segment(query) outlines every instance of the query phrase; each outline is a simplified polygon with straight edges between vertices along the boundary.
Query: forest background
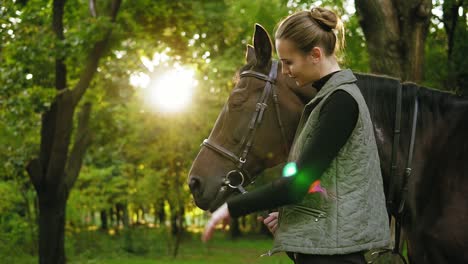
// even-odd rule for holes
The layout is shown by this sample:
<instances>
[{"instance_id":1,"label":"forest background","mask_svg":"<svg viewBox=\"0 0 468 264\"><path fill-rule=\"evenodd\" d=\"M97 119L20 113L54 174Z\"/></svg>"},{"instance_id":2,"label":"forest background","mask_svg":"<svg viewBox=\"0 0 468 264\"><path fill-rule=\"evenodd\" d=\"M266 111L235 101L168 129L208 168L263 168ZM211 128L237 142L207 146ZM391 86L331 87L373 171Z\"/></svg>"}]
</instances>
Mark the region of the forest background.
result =
<instances>
[{"instance_id":1,"label":"forest background","mask_svg":"<svg viewBox=\"0 0 468 264\"><path fill-rule=\"evenodd\" d=\"M110 0L102 1L88 0L2 0L0 7L0 213L0 258L10 263L64 263L68 261L80 263L114 263L111 259L128 258L125 263L132 263L132 258L164 263L178 258L187 263L206 263L212 256L214 264L227 248L233 255L242 255L242 261L228 257L235 263L264 263L256 257L269 247L269 236L253 215L233 220L228 235L218 237L220 251L199 244L199 233L209 215L193 205L186 183L188 171L203 138L207 137L232 87L236 70L243 65L246 45L250 44L255 22L263 25L272 35L278 21L292 12L316 5L328 6L341 14L346 28L346 48L341 57L344 66L359 72L385 74L433 88L467 95L468 61L467 0L387 0L383 1L347 0L304 1L300 0L212 0L198 1L144 0L132 1ZM175 80L186 72L190 89L183 93L191 95L179 109L162 108L152 89L178 90ZM286 259L280 257L275 260L286 264Z\"/></svg>"}]
</instances>

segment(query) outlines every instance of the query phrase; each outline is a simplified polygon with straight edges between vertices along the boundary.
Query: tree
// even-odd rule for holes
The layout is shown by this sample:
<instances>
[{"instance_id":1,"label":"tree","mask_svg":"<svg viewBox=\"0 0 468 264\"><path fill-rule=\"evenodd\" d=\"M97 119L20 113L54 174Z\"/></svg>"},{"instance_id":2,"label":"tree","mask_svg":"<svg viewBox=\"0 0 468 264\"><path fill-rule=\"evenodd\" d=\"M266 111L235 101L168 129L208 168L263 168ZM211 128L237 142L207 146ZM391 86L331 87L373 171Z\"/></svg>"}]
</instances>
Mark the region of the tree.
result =
<instances>
[{"instance_id":1,"label":"tree","mask_svg":"<svg viewBox=\"0 0 468 264\"><path fill-rule=\"evenodd\" d=\"M463 94L468 94L468 87L466 87L468 80L468 74L466 58L466 52L468 45L466 41L468 36L466 15L468 6L468 1L460 0L445 0L442 4L443 14L443 18L438 18L443 24L447 38L447 61L448 79L445 85L447 88L455 90Z\"/></svg>"},{"instance_id":2,"label":"tree","mask_svg":"<svg viewBox=\"0 0 468 264\"><path fill-rule=\"evenodd\" d=\"M375 73L389 75L401 78L403 80L409 80L417 82L421 82L423 77L423 67L425 43L431 16L432 3L431 0L392 0L376 1L356 0L355 3L358 15L360 16L360 24L363 30L365 36L368 49L371 71Z\"/></svg>"},{"instance_id":3,"label":"tree","mask_svg":"<svg viewBox=\"0 0 468 264\"><path fill-rule=\"evenodd\" d=\"M180 219L193 208L185 184L186 172L199 149L200 142L207 136L216 117L233 85L232 77L244 62L245 45L250 42L254 23L261 23L272 33L276 23L294 9L308 9L311 1L299 0L262 0L254 4L249 0L207 0L199 1L147 0L122 2L117 22L113 13L104 11L116 0L96 1L49 1L49 7L38 0L4 2L0 8L0 64L0 159L4 165L0 170L0 180L9 182L3 186L15 186L27 195L30 208L34 206L33 187L27 181L24 166L33 154L39 153L38 157L29 163L28 169L41 203L41 216L58 214L58 227L65 218L61 209L69 198L67 208L77 216L84 204L91 210L104 210L118 203L120 210L136 208L162 208L165 203L171 205L171 213ZM146 71L140 57L152 58L155 52L168 54L170 61L159 66L166 69L175 63L194 66L199 82L192 107L187 113L171 116L149 111L136 96L142 91L129 85L129 74ZM378 64L375 53L370 53L370 59L365 49L364 34L353 11L346 11L350 1L324 0L323 4L338 10L344 17L347 44L344 66L366 72L369 68L368 63ZM462 55L464 38L461 34L466 27L465 14L457 22L458 31L454 34L452 59L465 63ZM446 54L444 33L442 27L438 32L437 46L430 49L433 61ZM41 248L51 248L64 242L61 228L48 234L48 242L41 241ZM397 22L400 32L411 35L403 22L420 23L420 19L405 19ZM381 49L377 59L388 58L400 65L406 65L403 59L387 56L387 50ZM403 51L403 37L396 40L406 61L412 61ZM387 74L396 75L405 69L387 67ZM393 13L405 13L408 6L394 6ZM432 63L430 71L439 71L439 64L447 68L446 60L440 61L436 69ZM55 224L49 224L42 232L43 237ZM385 34L387 25L383 24L378 33ZM89 131L93 131L93 144L88 147L90 139ZM82 162L85 168L77 181ZM445 80L446 72L435 77ZM162 71L147 73L157 77ZM465 69L464 64L457 64L456 68ZM72 196L68 198L72 186L75 186ZM42 124L40 136L36 127ZM447 4L461 2L445 0ZM75 112L84 113L81 119ZM367 41L374 41L366 33ZM17 198L8 201L19 203ZM90 115L90 101L93 109ZM99 60L99 70L95 74ZM430 79L437 75L429 74Z\"/></svg>"},{"instance_id":4,"label":"tree","mask_svg":"<svg viewBox=\"0 0 468 264\"><path fill-rule=\"evenodd\" d=\"M89 51L86 63L82 70L79 78L73 88L69 88L67 70L67 52L64 46L65 42L64 25L65 0L53 0L52 27L55 37L54 45L55 51L55 87L57 94L53 100L50 108L42 114L41 133L41 140L39 156L30 161L27 168L30 178L36 190L39 201L39 263L65 263L64 236L66 203L70 192L78 176L86 149L90 142L90 134L88 130L88 123L92 104L83 104L78 120L77 128L75 132L73 145L71 146L74 122L74 113L91 82L98 66L98 62L105 52L111 35L112 24L114 23L122 0L113 0L110 5L110 11L103 23L105 30L99 35ZM97 19L95 12L90 13ZM94 4L92 9L95 10Z\"/></svg>"}]
</instances>

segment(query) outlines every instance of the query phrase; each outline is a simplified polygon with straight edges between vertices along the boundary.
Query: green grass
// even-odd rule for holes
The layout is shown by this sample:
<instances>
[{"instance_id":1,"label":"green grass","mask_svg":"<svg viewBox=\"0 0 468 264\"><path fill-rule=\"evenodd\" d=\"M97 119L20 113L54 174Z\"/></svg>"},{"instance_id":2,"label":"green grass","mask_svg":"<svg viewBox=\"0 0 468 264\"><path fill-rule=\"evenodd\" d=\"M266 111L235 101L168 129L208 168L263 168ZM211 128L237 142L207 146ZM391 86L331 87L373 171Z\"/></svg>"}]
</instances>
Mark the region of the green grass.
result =
<instances>
[{"instance_id":1,"label":"green grass","mask_svg":"<svg viewBox=\"0 0 468 264\"><path fill-rule=\"evenodd\" d=\"M216 232L214 238L206 244L202 243L200 239L200 234L187 234L182 240L176 258L172 257L174 240L165 232L154 229L135 229L130 233L112 236L98 232L84 232L71 236L67 236L66 254L68 259L67 263L74 264L158 264L162 263L185 264L211 263L232 264L244 263L249 264L260 263L285 264L291 262L285 254L280 253L270 257L260 257L260 255L268 251L272 245L272 240L264 236L252 235L247 235L235 240L229 239L227 235L220 231ZM25 254L9 254L5 252L0 252L1 263L29 264L38 263L37 256L29 256Z\"/></svg>"},{"instance_id":2,"label":"green grass","mask_svg":"<svg viewBox=\"0 0 468 264\"><path fill-rule=\"evenodd\" d=\"M231 240L225 232L217 231L211 241L205 244L200 241L200 234L188 233L184 235L177 256L173 258L174 240L165 229L153 229L138 227L112 236L98 231L86 231L67 235L66 246L67 263L72 264L188 264L267 264L293 264L284 253L279 253L272 256L260 257L260 255L267 252L272 247L272 240L264 236L256 235L245 235L235 240ZM20 245L3 247L0 246L0 263L29 264L38 264L37 256L33 256L23 253L25 248ZM374 263L379 264L400 263L396 256L386 255Z\"/></svg>"}]
</instances>

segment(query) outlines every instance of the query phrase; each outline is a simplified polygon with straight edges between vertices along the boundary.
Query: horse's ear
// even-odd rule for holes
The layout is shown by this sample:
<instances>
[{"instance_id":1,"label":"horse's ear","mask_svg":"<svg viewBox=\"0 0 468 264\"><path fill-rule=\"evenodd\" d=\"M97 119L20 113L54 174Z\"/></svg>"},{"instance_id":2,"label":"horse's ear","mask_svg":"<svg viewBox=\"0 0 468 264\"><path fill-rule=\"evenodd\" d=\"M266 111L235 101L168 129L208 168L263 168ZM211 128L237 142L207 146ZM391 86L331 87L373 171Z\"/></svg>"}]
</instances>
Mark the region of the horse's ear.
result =
<instances>
[{"instance_id":1,"label":"horse's ear","mask_svg":"<svg viewBox=\"0 0 468 264\"><path fill-rule=\"evenodd\" d=\"M254 64L256 60L255 50L253 46L249 44L247 44L246 57L246 61L249 65L250 63Z\"/></svg>"},{"instance_id":2,"label":"horse's ear","mask_svg":"<svg viewBox=\"0 0 468 264\"><path fill-rule=\"evenodd\" d=\"M272 44L269 36L267 32L261 25L257 24L255 25L254 42L254 46L257 63L256 66L260 68L263 68L267 66L271 59L272 55Z\"/></svg>"}]
</instances>

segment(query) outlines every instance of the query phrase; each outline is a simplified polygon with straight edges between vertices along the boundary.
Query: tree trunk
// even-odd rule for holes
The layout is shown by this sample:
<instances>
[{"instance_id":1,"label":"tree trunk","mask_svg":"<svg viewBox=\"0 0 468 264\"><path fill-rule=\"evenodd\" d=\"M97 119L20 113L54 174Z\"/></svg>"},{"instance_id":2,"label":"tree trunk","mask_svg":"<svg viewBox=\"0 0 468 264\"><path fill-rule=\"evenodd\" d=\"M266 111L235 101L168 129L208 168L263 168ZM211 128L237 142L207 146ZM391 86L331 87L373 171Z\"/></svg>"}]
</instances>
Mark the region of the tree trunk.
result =
<instances>
[{"instance_id":1,"label":"tree trunk","mask_svg":"<svg viewBox=\"0 0 468 264\"><path fill-rule=\"evenodd\" d=\"M161 226L165 226L166 216L164 208L164 201L160 201L155 204L155 225L156 223L156 218L159 222L159 225Z\"/></svg>"},{"instance_id":2,"label":"tree trunk","mask_svg":"<svg viewBox=\"0 0 468 264\"><path fill-rule=\"evenodd\" d=\"M45 194L39 196L39 208L40 212L39 219L39 249L40 253L39 258L39 264L45 264L52 263L57 264L66 263L64 246L65 232L65 214L67 195L63 193L58 195L56 194Z\"/></svg>"},{"instance_id":3,"label":"tree trunk","mask_svg":"<svg viewBox=\"0 0 468 264\"><path fill-rule=\"evenodd\" d=\"M174 219L172 233L175 237L175 241L173 253L173 257L175 258L178 254L178 252L184 231L184 219L185 211L182 205L176 212L174 212L175 217L173 218L171 215L171 219Z\"/></svg>"},{"instance_id":4,"label":"tree trunk","mask_svg":"<svg viewBox=\"0 0 468 264\"><path fill-rule=\"evenodd\" d=\"M356 0L355 3L357 12L360 17L360 24L364 33L369 54L371 71L375 73L388 75L411 81L418 82L422 81L423 77L423 66L425 42L429 26L431 14L432 4L431 0L386 0L378 1Z\"/></svg>"},{"instance_id":5,"label":"tree trunk","mask_svg":"<svg viewBox=\"0 0 468 264\"><path fill-rule=\"evenodd\" d=\"M110 227L116 227L116 219L115 221L116 217L115 212L113 208L114 207L111 207L108 212L108 220L109 218L108 222Z\"/></svg>"},{"instance_id":6,"label":"tree trunk","mask_svg":"<svg viewBox=\"0 0 468 264\"><path fill-rule=\"evenodd\" d=\"M79 102L89 86L97 69L98 63L104 53L111 34L110 28L102 39L96 42L91 50L86 64L79 80L73 89L67 87L66 53L62 50L64 38L64 28L63 21L65 0L53 0L52 27L56 37L55 84L57 94L50 108L42 115L41 136L39 155L28 163L27 170L31 181L36 190L39 201L39 264L61 264L66 262L64 246L65 211L68 195L79 174L85 153L91 139L88 129L88 125L91 109L91 103L84 104L78 119L78 125L74 137L74 142L71 147L74 114ZM112 0L110 19L114 22L122 0Z\"/></svg>"},{"instance_id":7,"label":"tree trunk","mask_svg":"<svg viewBox=\"0 0 468 264\"><path fill-rule=\"evenodd\" d=\"M107 211L105 210L101 210L100 212L101 226L101 230L107 230L108 228L108 222Z\"/></svg>"},{"instance_id":8,"label":"tree trunk","mask_svg":"<svg viewBox=\"0 0 468 264\"><path fill-rule=\"evenodd\" d=\"M466 40L468 36L467 30L466 11L468 7L468 1L460 0L445 0L442 5L443 9L443 17L439 19L443 22L445 31L447 36L447 69L448 75L445 84L445 89L452 90L464 95L468 95L468 88L466 84L468 83L468 72L466 59L466 51L468 47ZM459 14L459 10L462 10L462 15Z\"/></svg>"},{"instance_id":9,"label":"tree trunk","mask_svg":"<svg viewBox=\"0 0 468 264\"><path fill-rule=\"evenodd\" d=\"M179 223L178 218L179 220L179 212L175 210L171 213L171 233L173 236L177 236L177 235L180 231Z\"/></svg>"},{"instance_id":10,"label":"tree trunk","mask_svg":"<svg viewBox=\"0 0 468 264\"><path fill-rule=\"evenodd\" d=\"M118 203L116 204L117 216L117 220L119 224L121 219L124 228L128 228L130 225L128 212L127 205L122 203Z\"/></svg>"}]
</instances>

